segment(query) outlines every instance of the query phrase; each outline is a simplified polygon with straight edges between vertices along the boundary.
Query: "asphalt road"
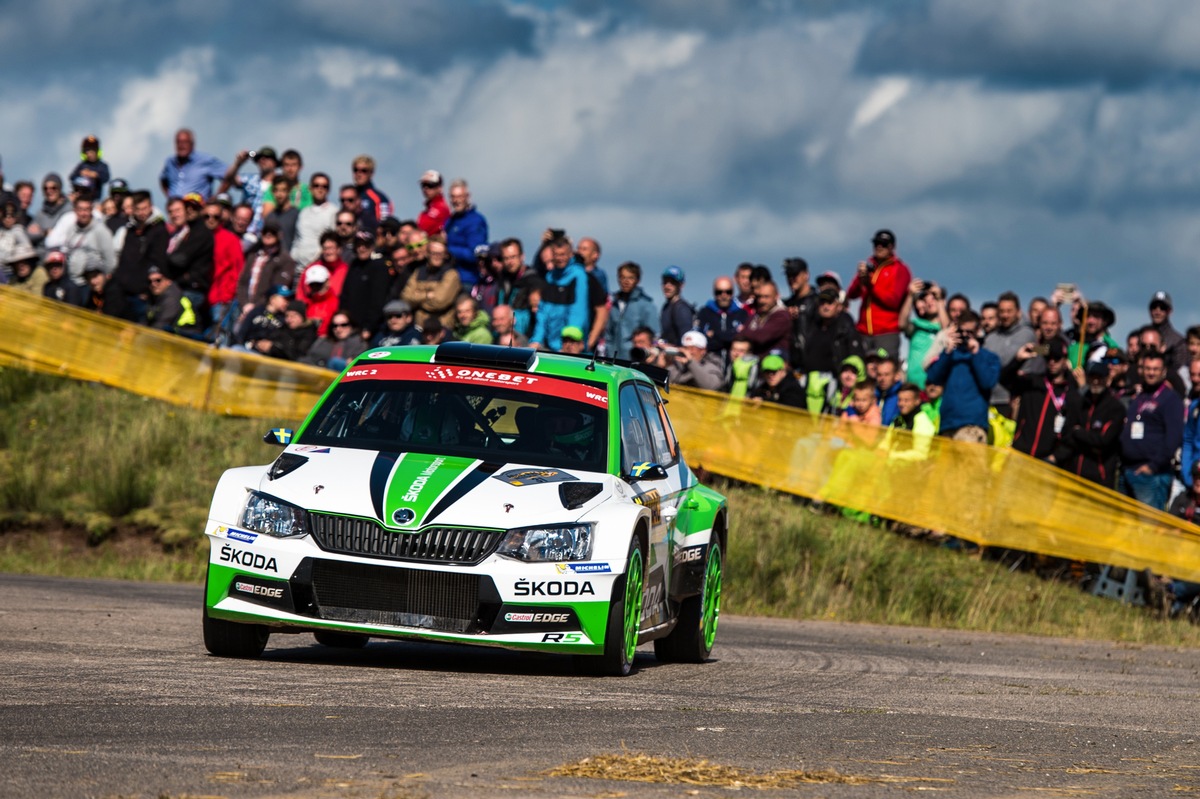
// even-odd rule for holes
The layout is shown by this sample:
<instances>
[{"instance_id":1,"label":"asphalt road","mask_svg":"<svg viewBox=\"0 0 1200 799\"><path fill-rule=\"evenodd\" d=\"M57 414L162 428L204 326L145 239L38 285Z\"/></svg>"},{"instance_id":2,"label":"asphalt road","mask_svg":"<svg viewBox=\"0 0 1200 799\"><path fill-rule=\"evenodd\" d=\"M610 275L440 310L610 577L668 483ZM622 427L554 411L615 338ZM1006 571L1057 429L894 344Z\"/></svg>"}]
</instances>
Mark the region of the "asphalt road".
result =
<instances>
[{"instance_id":1,"label":"asphalt road","mask_svg":"<svg viewBox=\"0 0 1200 799\"><path fill-rule=\"evenodd\" d=\"M755 796L900 797L922 790L945 796L1179 796L1200 791L1200 651L859 625L723 618L713 661L699 666L657 665L651 653L639 653L639 672L627 679L575 677L569 659L481 649L376 641L357 653L325 649L306 636L275 636L259 662L208 657L201 640L199 587L0 575L0 797L231 797L728 796L730 788L542 776L542 771L595 755L621 753L697 758L761 772L783 769L829 770L877 781L748 791Z\"/></svg>"}]
</instances>

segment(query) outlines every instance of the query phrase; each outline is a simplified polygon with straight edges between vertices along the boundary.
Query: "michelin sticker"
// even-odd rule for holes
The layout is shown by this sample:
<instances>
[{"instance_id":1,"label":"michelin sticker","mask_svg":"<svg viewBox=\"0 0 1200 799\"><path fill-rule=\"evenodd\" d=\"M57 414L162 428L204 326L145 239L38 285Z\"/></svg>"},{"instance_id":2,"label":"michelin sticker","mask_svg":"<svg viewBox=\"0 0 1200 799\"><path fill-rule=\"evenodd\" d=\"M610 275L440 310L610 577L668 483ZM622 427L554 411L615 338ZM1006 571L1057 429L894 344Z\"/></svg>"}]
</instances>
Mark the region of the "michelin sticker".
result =
<instances>
[{"instance_id":1,"label":"michelin sticker","mask_svg":"<svg viewBox=\"0 0 1200 799\"><path fill-rule=\"evenodd\" d=\"M579 574L610 573L612 570L610 564L606 562L597 562L593 563L557 563L556 567L560 574L568 571Z\"/></svg>"}]
</instances>

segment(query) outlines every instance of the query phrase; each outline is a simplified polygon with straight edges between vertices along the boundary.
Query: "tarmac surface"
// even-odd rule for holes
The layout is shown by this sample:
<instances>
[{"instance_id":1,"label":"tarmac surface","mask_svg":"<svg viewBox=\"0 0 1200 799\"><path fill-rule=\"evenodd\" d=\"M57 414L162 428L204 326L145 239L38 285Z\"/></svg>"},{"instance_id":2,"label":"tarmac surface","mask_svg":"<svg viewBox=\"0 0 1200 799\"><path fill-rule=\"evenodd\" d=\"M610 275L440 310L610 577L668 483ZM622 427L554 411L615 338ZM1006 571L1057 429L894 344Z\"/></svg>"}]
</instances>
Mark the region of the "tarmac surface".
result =
<instances>
[{"instance_id":1,"label":"tarmac surface","mask_svg":"<svg viewBox=\"0 0 1200 799\"><path fill-rule=\"evenodd\" d=\"M900 797L923 791L947 797L1076 796L1185 796L1200 793L1200 651L921 629L723 617L713 659L704 665L658 665L649 649L639 653L638 672L626 679L576 677L570 658L526 655L497 650L374 640L362 651L322 648L308 635L274 635L261 661L214 659L202 647L200 587L4 575L0 575L0 797L521 797L759 796ZM757 789L544 776L546 770L596 755L620 754L700 759L765 774L779 769L831 770L869 782Z\"/></svg>"}]
</instances>

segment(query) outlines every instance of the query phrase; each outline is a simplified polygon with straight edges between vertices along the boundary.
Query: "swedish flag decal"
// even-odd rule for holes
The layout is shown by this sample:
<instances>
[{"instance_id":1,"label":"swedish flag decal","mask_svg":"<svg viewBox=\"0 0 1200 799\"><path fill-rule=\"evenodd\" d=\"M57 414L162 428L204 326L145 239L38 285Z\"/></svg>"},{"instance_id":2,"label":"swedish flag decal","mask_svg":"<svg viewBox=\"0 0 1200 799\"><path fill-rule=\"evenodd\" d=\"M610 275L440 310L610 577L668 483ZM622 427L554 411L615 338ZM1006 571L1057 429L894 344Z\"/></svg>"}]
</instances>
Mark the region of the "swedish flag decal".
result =
<instances>
[{"instance_id":1,"label":"swedish flag decal","mask_svg":"<svg viewBox=\"0 0 1200 799\"><path fill-rule=\"evenodd\" d=\"M289 445L293 434L292 430L284 428L271 429L271 433L281 445Z\"/></svg>"},{"instance_id":2,"label":"swedish flag decal","mask_svg":"<svg viewBox=\"0 0 1200 799\"><path fill-rule=\"evenodd\" d=\"M642 462L633 465L631 468L631 475L636 478L640 478L648 470L654 465L650 462Z\"/></svg>"}]
</instances>

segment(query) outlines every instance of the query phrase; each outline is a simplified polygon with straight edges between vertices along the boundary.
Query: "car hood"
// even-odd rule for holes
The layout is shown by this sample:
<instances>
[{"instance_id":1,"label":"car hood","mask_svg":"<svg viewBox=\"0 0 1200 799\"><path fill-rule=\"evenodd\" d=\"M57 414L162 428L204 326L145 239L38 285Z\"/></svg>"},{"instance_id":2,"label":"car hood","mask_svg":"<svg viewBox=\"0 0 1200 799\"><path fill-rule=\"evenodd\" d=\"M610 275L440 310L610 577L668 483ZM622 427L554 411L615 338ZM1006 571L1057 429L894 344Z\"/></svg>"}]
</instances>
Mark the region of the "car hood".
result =
<instances>
[{"instance_id":1,"label":"car hood","mask_svg":"<svg viewBox=\"0 0 1200 799\"><path fill-rule=\"evenodd\" d=\"M519 462L501 464L460 457L411 452L391 453L336 447L290 446L285 452L307 459L303 464L277 479L262 478L260 490L310 511L375 519L389 529L412 532L432 523L449 526L503 528L574 521L612 494L614 477L602 473L542 467ZM569 483L599 483L599 491L571 510L560 494L560 487Z\"/></svg>"}]
</instances>

